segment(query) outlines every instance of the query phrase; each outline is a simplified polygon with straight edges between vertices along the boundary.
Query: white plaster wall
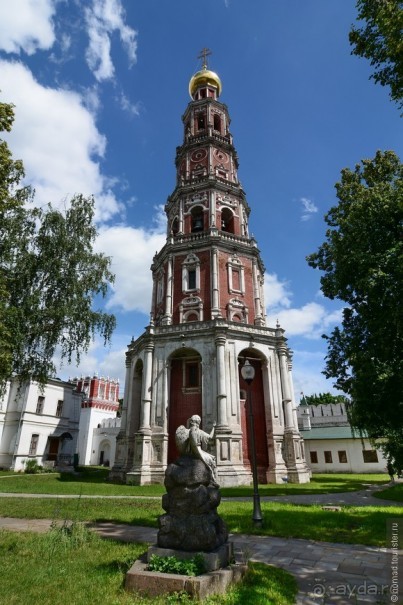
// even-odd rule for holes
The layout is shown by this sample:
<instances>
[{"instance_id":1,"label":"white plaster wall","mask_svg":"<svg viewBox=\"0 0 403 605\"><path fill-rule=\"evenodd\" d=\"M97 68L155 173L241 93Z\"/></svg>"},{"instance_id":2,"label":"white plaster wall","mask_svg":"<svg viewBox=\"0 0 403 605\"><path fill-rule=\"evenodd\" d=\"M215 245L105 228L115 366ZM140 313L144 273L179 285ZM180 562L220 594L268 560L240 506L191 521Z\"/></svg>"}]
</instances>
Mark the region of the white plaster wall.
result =
<instances>
[{"instance_id":1,"label":"white plaster wall","mask_svg":"<svg viewBox=\"0 0 403 605\"><path fill-rule=\"evenodd\" d=\"M363 447L361 439L345 439L304 439L307 464L314 473L325 473L329 472L340 473L382 473L386 472L386 461L380 450L377 451L378 455L378 463L364 463L362 453ZM339 463L338 451L346 451L347 457L347 463ZM332 451L332 463L325 463L324 451ZM311 451L317 451L318 463L312 463L310 457ZM367 439L363 439L365 450L372 450L373 448Z\"/></svg>"},{"instance_id":2,"label":"white plaster wall","mask_svg":"<svg viewBox=\"0 0 403 605\"><path fill-rule=\"evenodd\" d=\"M64 432L69 432L73 439L63 441L59 453L74 454L78 432L78 408L72 393L72 386L61 381L50 381L41 393L38 383L32 382L19 389L15 382L9 388L6 412L3 418L3 424L0 443L0 465L11 466L16 470L23 470L25 460L33 457L28 455L33 434L39 434L37 453L34 457L40 465L45 462L47 454L46 450L49 436L58 435ZM43 414L36 414L38 396L44 396ZM60 417L56 416L57 402L63 400L63 411Z\"/></svg>"},{"instance_id":3,"label":"white plaster wall","mask_svg":"<svg viewBox=\"0 0 403 605\"><path fill-rule=\"evenodd\" d=\"M81 411L79 427L79 440L78 444L79 464L84 465L98 464L97 455L97 448L93 443L94 433L94 429L97 429L99 423L101 426L103 421L108 418L112 419L116 417L116 412L93 408L83 408Z\"/></svg>"}]
</instances>

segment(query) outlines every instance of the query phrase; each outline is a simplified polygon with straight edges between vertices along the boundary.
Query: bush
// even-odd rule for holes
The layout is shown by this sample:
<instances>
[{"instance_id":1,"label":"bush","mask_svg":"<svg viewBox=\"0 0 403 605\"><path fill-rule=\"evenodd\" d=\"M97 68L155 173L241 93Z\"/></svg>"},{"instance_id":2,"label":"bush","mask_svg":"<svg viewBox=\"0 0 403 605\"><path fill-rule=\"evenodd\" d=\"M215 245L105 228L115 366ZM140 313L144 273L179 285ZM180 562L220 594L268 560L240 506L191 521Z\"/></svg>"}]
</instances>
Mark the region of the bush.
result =
<instances>
[{"instance_id":1,"label":"bush","mask_svg":"<svg viewBox=\"0 0 403 605\"><path fill-rule=\"evenodd\" d=\"M178 560L175 556L163 557L156 555L151 555L148 568L149 571L155 571L165 573L178 574L190 576L195 576L203 574L205 571L205 565L203 556L200 554L196 554L193 558L185 560Z\"/></svg>"},{"instance_id":2,"label":"bush","mask_svg":"<svg viewBox=\"0 0 403 605\"><path fill-rule=\"evenodd\" d=\"M24 461L25 465L24 472L27 474L37 474L43 472L43 466L39 465L36 459L31 459Z\"/></svg>"}]
</instances>

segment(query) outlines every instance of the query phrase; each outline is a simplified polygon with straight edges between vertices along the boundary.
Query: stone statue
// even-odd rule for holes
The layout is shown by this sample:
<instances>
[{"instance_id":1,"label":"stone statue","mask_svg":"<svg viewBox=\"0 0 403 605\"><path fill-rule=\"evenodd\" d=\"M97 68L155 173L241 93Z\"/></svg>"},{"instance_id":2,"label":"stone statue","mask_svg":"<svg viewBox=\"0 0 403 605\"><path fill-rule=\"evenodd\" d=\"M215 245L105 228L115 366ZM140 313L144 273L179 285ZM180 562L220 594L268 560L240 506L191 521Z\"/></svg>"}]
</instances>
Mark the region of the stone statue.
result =
<instances>
[{"instance_id":1,"label":"stone statue","mask_svg":"<svg viewBox=\"0 0 403 605\"><path fill-rule=\"evenodd\" d=\"M182 425L176 430L175 439L179 455L177 459L166 468L164 483L167 491L162 498L162 507L167 512L159 517L159 530L157 538L158 547L184 551L201 552L210 552L224 545L228 538L228 532L224 523L217 513L217 508L220 502L221 497L216 479L216 458L206 451L209 443L214 438L215 430L215 423L210 434L200 429L201 419L199 415L193 415L188 421L189 429Z\"/></svg>"},{"instance_id":2,"label":"stone statue","mask_svg":"<svg viewBox=\"0 0 403 605\"><path fill-rule=\"evenodd\" d=\"M213 424L213 428L210 434L207 433L200 429L201 419L199 415L194 415L188 420L189 428L188 430L183 425L179 426L176 432L175 437L177 448L180 454L187 455L202 460L210 470L212 478L212 484L218 487L216 472L216 461L215 457L206 451L210 442L214 439L215 429L216 423Z\"/></svg>"}]
</instances>

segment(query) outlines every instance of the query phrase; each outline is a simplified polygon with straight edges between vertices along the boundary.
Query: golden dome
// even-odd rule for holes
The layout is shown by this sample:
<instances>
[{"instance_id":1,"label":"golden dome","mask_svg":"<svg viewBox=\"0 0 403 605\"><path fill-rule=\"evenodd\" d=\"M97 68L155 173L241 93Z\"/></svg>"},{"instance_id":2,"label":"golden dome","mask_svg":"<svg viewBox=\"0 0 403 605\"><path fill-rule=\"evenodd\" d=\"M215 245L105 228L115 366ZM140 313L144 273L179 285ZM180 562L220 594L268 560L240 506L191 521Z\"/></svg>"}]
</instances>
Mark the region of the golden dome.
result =
<instances>
[{"instance_id":1,"label":"golden dome","mask_svg":"<svg viewBox=\"0 0 403 605\"><path fill-rule=\"evenodd\" d=\"M218 75L214 72L210 70L205 67L199 71L194 74L190 80L189 85L189 95L193 98L195 92L200 86L209 85L214 86L217 90L217 98L220 94L222 89L221 81Z\"/></svg>"}]
</instances>

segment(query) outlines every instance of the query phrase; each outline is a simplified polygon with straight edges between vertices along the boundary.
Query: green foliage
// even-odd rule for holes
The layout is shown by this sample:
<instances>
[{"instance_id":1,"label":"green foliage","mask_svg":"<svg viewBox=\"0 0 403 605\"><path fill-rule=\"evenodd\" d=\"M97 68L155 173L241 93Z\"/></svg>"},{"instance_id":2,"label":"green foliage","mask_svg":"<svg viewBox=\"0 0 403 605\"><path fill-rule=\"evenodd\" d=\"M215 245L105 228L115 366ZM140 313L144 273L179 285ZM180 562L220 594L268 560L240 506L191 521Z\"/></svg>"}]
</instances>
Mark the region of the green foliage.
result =
<instances>
[{"instance_id":1,"label":"green foliage","mask_svg":"<svg viewBox=\"0 0 403 605\"><path fill-rule=\"evenodd\" d=\"M98 295L104 297L114 277L110 270L110 258L93 251L97 233L94 223L94 199L77 195L72 198L64 212L49 205L41 208L33 207L34 192L29 188L20 186L24 173L22 161L13 159L6 143L0 139L0 279L0 388L14 372L21 381L33 377L42 384L57 371L52 360L57 348L62 360L79 362L81 353L87 351L95 333L100 333L105 342L109 340L115 325L115 317L93 308L93 302ZM0 103L0 131L10 131L14 117L12 105Z\"/></svg>"},{"instance_id":2,"label":"green foliage","mask_svg":"<svg viewBox=\"0 0 403 605\"><path fill-rule=\"evenodd\" d=\"M25 461L24 468L24 472L27 474L37 474L43 471L43 466L39 465L36 459L29 459Z\"/></svg>"},{"instance_id":3,"label":"green foliage","mask_svg":"<svg viewBox=\"0 0 403 605\"><path fill-rule=\"evenodd\" d=\"M366 432L372 440L380 439L387 457L397 461L403 458L403 308L401 303L403 296L403 167L398 157L391 151L378 152L373 160L363 160L353 171L347 168L343 170L341 180L336 186L338 205L331 208L324 219L330 228L326 231L326 239L317 252L307 258L309 265L325 272L321 279L321 288L324 295L331 299L339 298L346 303L341 327L336 327L330 336L325 336L328 343L325 376L335 379L335 386L351 398L350 421L355 428Z\"/></svg>"},{"instance_id":4,"label":"green foliage","mask_svg":"<svg viewBox=\"0 0 403 605\"><path fill-rule=\"evenodd\" d=\"M155 554L151 555L148 567L148 571L155 571L165 573L177 574L191 576L197 576L203 574L206 570L203 556L199 553L189 559L185 559L181 560L174 556L163 557Z\"/></svg>"},{"instance_id":5,"label":"green foliage","mask_svg":"<svg viewBox=\"0 0 403 605\"><path fill-rule=\"evenodd\" d=\"M384 86L390 86L390 98L398 103L399 107L403 108L403 40L402 36L403 26L403 8L401 0L357 0L358 19L365 22L364 26L360 28L352 27L349 36L350 43L353 47L352 53L370 60L371 65L374 69L374 73L370 76L377 82Z\"/></svg>"},{"instance_id":6,"label":"green foliage","mask_svg":"<svg viewBox=\"0 0 403 605\"><path fill-rule=\"evenodd\" d=\"M301 403L308 405L322 405L337 403L344 403L348 404L349 400L346 396L340 395L334 395L328 392L324 393L309 395L304 395L301 399Z\"/></svg>"}]
</instances>

